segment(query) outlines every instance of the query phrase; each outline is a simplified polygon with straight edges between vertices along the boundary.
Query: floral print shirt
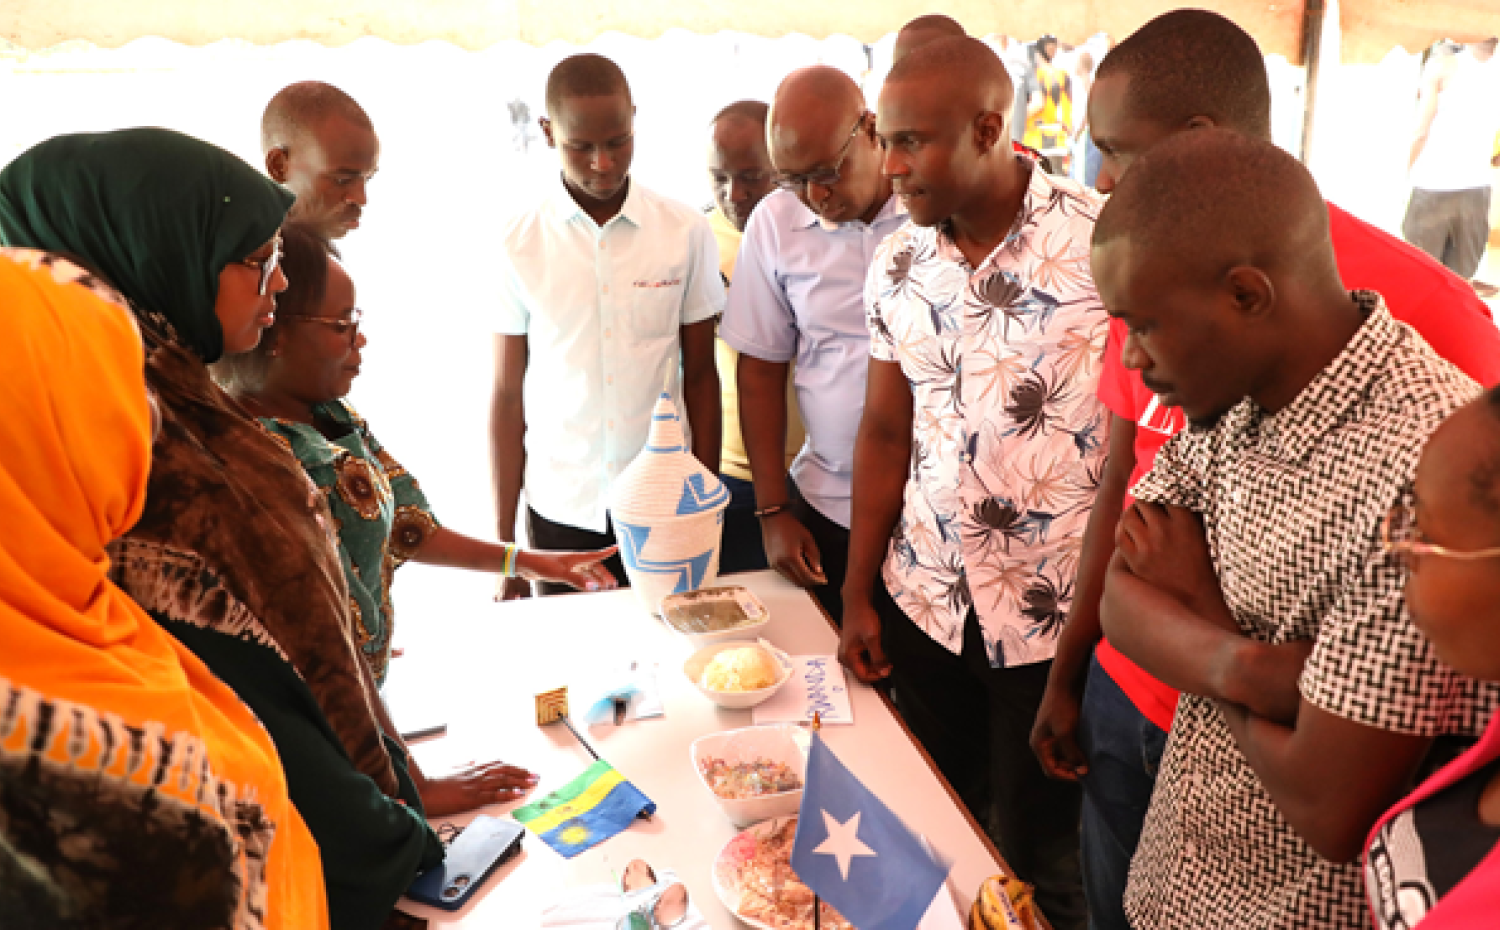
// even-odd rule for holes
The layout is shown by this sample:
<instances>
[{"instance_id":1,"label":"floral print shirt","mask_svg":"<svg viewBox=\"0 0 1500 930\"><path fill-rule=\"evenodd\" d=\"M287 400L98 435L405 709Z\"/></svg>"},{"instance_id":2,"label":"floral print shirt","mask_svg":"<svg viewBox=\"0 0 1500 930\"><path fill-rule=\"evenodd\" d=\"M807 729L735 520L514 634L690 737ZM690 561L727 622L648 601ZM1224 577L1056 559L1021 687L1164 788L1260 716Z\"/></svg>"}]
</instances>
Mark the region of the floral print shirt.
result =
<instances>
[{"instance_id":1,"label":"floral print shirt","mask_svg":"<svg viewBox=\"0 0 1500 930\"><path fill-rule=\"evenodd\" d=\"M890 542L882 574L889 593L915 623L952 652L961 652L966 615L974 610L992 667L1016 666L1050 659L1069 611L1084 530L1101 475L1106 451L1107 412L1096 396L1108 323L1089 268L1091 235L1103 199L1080 185L1033 168L1023 204L1008 236L978 268L970 267L943 227L923 228L909 223L890 236L878 252L867 279L866 304L874 360L899 363L913 395L913 444L901 518Z\"/></svg>"},{"instance_id":2,"label":"floral print shirt","mask_svg":"<svg viewBox=\"0 0 1500 930\"><path fill-rule=\"evenodd\" d=\"M339 549L351 597L350 611L356 637L379 685L383 685L389 661L394 618L390 590L395 569L409 559L439 526L418 483L377 441L366 424L346 403L337 400L316 406L314 413L346 431L331 442L315 426L281 419L262 418L260 422L273 437L285 442L323 495L334 518Z\"/></svg>"}]
</instances>

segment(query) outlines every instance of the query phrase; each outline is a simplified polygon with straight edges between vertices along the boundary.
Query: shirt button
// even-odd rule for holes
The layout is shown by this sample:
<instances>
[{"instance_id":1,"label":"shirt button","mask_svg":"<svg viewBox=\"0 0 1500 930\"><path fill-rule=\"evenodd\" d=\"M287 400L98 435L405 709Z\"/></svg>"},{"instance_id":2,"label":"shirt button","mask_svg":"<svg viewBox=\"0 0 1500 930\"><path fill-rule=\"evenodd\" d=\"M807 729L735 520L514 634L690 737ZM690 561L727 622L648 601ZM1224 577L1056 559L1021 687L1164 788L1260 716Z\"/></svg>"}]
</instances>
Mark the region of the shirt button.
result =
<instances>
[{"instance_id":1,"label":"shirt button","mask_svg":"<svg viewBox=\"0 0 1500 930\"><path fill-rule=\"evenodd\" d=\"M609 422L608 420L606 425L608 429L613 429L614 425L613 421L611 419Z\"/></svg>"},{"instance_id":2,"label":"shirt button","mask_svg":"<svg viewBox=\"0 0 1500 930\"><path fill-rule=\"evenodd\" d=\"M598 244L598 248L603 251L606 247L605 242L601 240Z\"/></svg>"},{"instance_id":3,"label":"shirt button","mask_svg":"<svg viewBox=\"0 0 1500 930\"><path fill-rule=\"evenodd\" d=\"M615 382L613 376L607 376L606 383L611 385Z\"/></svg>"},{"instance_id":4,"label":"shirt button","mask_svg":"<svg viewBox=\"0 0 1500 930\"><path fill-rule=\"evenodd\" d=\"M607 328L604 332L604 337L609 339L612 335L612 330Z\"/></svg>"},{"instance_id":5,"label":"shirt button","mask_svg":"<svg viewBox=\"0 0 1500 930\"><path fill-rule=\"evenodd\" d=\"M605 284L602 288L603 293L609 293L609 286Z\"/></svg>"}]
</instances>

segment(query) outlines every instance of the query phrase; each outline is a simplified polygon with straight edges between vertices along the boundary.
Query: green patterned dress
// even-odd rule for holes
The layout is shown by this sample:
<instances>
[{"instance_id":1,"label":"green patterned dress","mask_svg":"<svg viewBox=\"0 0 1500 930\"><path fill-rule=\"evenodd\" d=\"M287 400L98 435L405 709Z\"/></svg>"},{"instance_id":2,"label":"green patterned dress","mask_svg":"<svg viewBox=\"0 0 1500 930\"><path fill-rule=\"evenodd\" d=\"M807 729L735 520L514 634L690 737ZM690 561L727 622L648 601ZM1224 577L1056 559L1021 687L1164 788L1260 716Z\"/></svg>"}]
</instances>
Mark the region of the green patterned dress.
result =
<instances>
[{"instance_id":1,"label":"green patterned dress","mask_svg":"<svg viewBox=\"0 0 1500 930\"><path fill-rule=\"evenodd\" d=\"M390 590L395 569L409 559L434 533L439 525L418 483L377 441L362 418L345 402L337 400L316 406L313 413L319 421L336 425L328 431L339 437L330 441L315 425L265 417L260 420L272 436L286 443L324 496L333 515L340 544L340 555L351 595L351 612L358 639L378 684L384 685L389 659L394 619Z\"/></svg>"}]
</instances>

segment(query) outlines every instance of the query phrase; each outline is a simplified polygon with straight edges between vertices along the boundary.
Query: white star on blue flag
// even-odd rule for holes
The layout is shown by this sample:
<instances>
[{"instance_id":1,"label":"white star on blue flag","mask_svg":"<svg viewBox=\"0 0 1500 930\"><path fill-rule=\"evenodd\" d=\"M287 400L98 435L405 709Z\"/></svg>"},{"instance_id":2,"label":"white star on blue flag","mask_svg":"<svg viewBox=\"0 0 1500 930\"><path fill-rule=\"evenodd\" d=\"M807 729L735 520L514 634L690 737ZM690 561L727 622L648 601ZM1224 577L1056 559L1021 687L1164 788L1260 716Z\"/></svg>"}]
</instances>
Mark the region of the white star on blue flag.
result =
<instances>
[{"instance_id":1,"label":"white star on blue flag","mask_svg":"<svg viewBox=\"0 0 1500 930\"><path fill-rule=\"evenodd\" d=\"M871 792L830 752L819 734L814 733L810 750L804 791L791 860L792 867L805 884L860 930L913 930L930 907L948 872L889 808Z\"/></svg>"}]
</instances>

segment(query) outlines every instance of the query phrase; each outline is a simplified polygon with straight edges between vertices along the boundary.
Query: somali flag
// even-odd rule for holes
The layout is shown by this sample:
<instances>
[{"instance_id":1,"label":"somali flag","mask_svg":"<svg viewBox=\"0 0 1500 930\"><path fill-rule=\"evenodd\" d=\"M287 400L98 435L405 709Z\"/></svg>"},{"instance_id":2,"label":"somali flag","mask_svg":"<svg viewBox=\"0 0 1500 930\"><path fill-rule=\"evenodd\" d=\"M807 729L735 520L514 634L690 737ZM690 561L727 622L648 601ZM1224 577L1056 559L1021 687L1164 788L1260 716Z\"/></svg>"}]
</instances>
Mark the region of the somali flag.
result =
<instances>
[{"instance_id":1,"label":"somali flag","mask_svg":"<svg viewBox=\"0 0 1500 930\"><path fill-rule=\"evenodd\" d=\"M581 775L566 786L537 802L515 810L512 816L539 836L544 842L565 857L570 858L626 829L640 813L653 814L657 805L603 760L594 763Z\"/></svg>"},{"instance_id":2,"label":"somali flag","mask_svg":"<svg viewBox=\"0 0 1500 930\"><path fill-rule=\"evenodd\" d=\"M893 812L846 768L815 731L812 735L804 790L790 864L801 880L859 930L914 930L944 884L948 867L937 861Z\"/></svg>"}]
</instances>

